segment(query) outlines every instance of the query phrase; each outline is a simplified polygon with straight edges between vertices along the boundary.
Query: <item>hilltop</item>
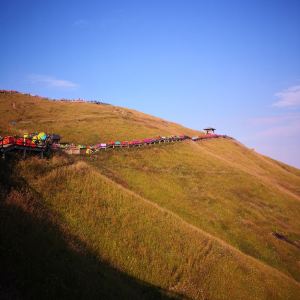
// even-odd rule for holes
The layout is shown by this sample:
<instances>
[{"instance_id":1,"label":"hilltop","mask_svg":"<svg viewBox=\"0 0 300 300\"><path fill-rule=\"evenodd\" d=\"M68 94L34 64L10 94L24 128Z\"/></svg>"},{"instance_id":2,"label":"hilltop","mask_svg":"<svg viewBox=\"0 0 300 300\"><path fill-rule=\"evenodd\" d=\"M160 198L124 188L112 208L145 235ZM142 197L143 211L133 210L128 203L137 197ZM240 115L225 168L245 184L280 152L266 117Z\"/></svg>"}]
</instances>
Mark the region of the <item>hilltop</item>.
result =
<instances>
[{"instance_id":1,"label":"hilltop","mask_svg":"<svg viewBox=\"0 0 300 300\"><path fill-rule=\"evenodd\" d=\"M13 92L14 93L0 93L0 112L1 116L0 123L0 129L3 134L18 134L22 136L24 132L46 131L47 132L58 133L63 137L64 141L68 142L93 144L102 141L143 138L152 136L176 134L184 133L190 135L194 135L199 134L199 131L186 128L175 123L151 116L137 111L110 105L90 103L91 102L74 102L50 100L46 98Z\"/></svg>"},{"instance_id":2,"label":"hilltop","mask_svg":"<svg viewBox=\"0 0 300 300\"><path fill-rule=\"evenodd\" d=\"M148 298L235 299L300 299L300 170L256 153L234 140L217 139L198 142L187 141L175 144L100 152L93 161L87 157L59 155L43 160L34 157L24 160L17 160L13 157L1 162L0 177L0 204L2 268L0 287L0 297L27 298L121 298L135 299ZM94 143L107 140L122 140L172 134L198 135L198 131L132 110L114 106L89 103L59 102L17 93L1 93L0 98L0 135L21 134L25 131L43 131L60 133L66 141L80 143Z\"/></svg>"}]
</instances>

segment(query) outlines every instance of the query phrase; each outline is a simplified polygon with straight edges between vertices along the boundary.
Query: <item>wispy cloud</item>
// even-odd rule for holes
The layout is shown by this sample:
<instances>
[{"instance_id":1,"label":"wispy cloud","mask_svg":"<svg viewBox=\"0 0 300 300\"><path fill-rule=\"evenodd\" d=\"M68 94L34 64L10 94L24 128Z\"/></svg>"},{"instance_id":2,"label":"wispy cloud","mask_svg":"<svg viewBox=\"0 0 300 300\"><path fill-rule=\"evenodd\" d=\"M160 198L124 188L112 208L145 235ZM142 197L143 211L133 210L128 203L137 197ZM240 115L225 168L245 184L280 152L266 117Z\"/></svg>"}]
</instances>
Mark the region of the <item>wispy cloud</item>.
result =
<instances>
[{"instance_id":1,"label":"wispy cloud","mask_svg":"<svg viewBox=\"0 0 300 300\"><path fill-rule=\"evenodd\" d=\"M70 89L78 87L78 84L68 80L58 79L54 77L45 75L33 74L29 76L29 79L32 84L37 84L46 87L53 88Z\"/></svg>"},{"instance_id":2,"label":"wispy cloud","mask_svg":"<svg viewBox=\"0 0 300 300\"><path fill-rule=\"evenodd\" d=\"M300 114L298 113L286 113L284 114L283 114L272 116L261 117L253 118L249 120L251 125L266 126L270 126L284 123L285 122L289 122L300 119Z\"/></svg>"},{"instance_id":3,"label":"wispy cloud","mask_svg":"<svg viewBox=\"0 0 300 300\"><path fill-rule=\"evenodd\" d=\"M265 138L266 137L275 137L279 138L288 137L299 137L300 135L300 125L299 121L297 122L293 122L286 124L282 124L269 128L268 128L257 133L257 137Z\"/></svg>"},{"instance_id":4,"label":"wispy cloud","mask_svg":"<svg viewBox=\"0 0 300 300\"><path fill-rule=\"evenodd\" d=\"M250 122L251 126L260 129L256 132L255 137L257 138L278 137L276 138L289 137L296 137L300 136L300 113L287 113L285 114L256 118L251 119Z\"/></svg>"},{"instance_id":5,"label":"wispy cloud","mask_svg":"<svg viewBox=\"0 0 300 300\"><path fill-rule=\"evenodd\" d=\"M72 25L75 27L81 28L85 28L88 27L89 23L89 21L85 19L79 19L75 21L74 21Z\"/></svg>"},{"instance_id":6,"label":"wispy cloud","mask_svg":"<svg viewBox=\"0 0 300 300\"><path fill-rule=\"evenodd\" d=\"M280 107L296 107L300 106L300 85L294 85L296 86L289 87L289 88L275 94L275 95L278 99L274 104L273 102L273 106Z\"/></svg>"}]
</instances>

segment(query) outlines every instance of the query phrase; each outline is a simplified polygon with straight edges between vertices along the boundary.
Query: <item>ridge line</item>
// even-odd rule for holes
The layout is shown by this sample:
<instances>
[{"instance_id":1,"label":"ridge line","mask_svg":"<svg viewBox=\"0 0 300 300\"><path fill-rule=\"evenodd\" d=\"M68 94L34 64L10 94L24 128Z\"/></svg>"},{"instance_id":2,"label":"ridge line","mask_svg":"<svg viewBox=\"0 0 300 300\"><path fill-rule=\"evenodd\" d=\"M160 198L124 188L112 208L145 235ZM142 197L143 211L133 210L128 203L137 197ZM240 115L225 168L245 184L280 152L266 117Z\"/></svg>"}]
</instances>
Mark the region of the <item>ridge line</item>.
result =
<instances>
[{"instance_id":1,"label":"ridge line","mask_svg":"<svg viewBox=\"0 0 300 300\"><path fill-rule=\"evenodd\" d=\"M300 289L300 283L292 277L279 270L256 258L243 252L237 248L236 248L220 238L215 236L192 224L185 220L180 216L169 209L165 208L154 202L123 186L122 184L116 182L112 179L100 172L100 170L89 164L86 164L93 169L98 176L109 182L114 184L119 188L132 195L138 198L142 201L159 210L162 212L166 213L178 220L183 224L193 230L215 241L228 249L233 251L233 253L237 253L249 259L257 264L269 269L269 270L274 272L297 285Z\"/></svg>"},{"instance_id":2,"label":"ridge line","mask_svg":"<svg viewBox=\"0 0 300 300\"><path fill-rule=\"evenodd\" d=\"M217 154L215 154L204 148L202 148L199 144L195 143L194 144L197 148L201 148L201 150L204 151L211 156L212 156L228 164L233 166L238 169L250 175L258 178L262 180L264 184L271 184L274 188L283 193L287 194L293 198L298 201L300 201L300 196L299 196L286 188L277 184L272 180L267 180L265 176L257 174L256 173L249 170L242 166L241 166L234 162L232 162L222 157Z\"/></svg>"}]
</instances>

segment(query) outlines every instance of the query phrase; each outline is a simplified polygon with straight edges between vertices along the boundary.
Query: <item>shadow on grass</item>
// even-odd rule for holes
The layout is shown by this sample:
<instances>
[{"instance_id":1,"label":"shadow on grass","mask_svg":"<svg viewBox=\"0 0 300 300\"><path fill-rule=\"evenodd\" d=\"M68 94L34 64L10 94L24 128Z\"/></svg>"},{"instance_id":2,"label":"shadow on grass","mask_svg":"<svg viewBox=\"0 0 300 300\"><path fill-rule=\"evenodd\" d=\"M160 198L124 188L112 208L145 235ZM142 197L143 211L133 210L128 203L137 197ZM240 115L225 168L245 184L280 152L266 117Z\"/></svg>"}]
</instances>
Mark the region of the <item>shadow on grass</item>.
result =
<instances>
[{"instance_id":1,"label":"shadow on grass","mask_svg":"<svg viewBox=\"0 0 300 300\"><path fill-rule=\"evenodd\" d=\"M0 299L164 299L179 298L180 295L171 294L164 290L131 277L102 261L79 240L69 235L56 225L48 210L44 206L40 195L33 190L17 175L14 159L0 162L0 278Z\"/></svg>"}]
</instances>

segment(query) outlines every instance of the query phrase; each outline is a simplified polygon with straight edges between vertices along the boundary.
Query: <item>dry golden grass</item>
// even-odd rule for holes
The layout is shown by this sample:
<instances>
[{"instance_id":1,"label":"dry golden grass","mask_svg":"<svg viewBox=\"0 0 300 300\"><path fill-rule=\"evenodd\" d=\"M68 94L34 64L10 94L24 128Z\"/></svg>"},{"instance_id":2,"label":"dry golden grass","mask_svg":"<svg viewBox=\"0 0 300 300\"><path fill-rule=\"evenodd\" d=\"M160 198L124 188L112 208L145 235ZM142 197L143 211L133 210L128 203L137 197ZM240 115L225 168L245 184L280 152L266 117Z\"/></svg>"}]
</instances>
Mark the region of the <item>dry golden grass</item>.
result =
<instances>
[{"instance_id":1,"label":"dry golden grass","mask_svg":"<svg viewBox=\"0 0 300 300\"><path fill-rule=\"evenodd\" d=\"M235 142L224 140L216 140L196 143L190 142L172 145L163 148L155 147L139 150L110 152L99 155L98 160L93 162L100 172L159 205L174 212L190 223L226 241L247 254L260 259L299 280L300 276L300 269L296 262L300 260L299 249L293 245L275 239L271 232L281 232L293 241L299 241L300 237L300 202L292 192L300 183L300 177L292 173L287 175L284 169L282 175L275 164L274 178L268 173L259 177L243 165L229 162L226 158L227 153L226 149L235 148ZM278 188L277 176L284 176L293 178L289 184L294 184L290 190ZM218 154L219 148L223 149L224 154ZM266 164L263 158L257 164ZM259 167L255 171L259 173ZM250 155L249 164L252 160Z\"/></svg>"},{"instance_id":2,"label":"dry golden grass","mask_svg":"<svg viewBox=\"0 0 300 300\"><path fill-rule=\"evenodd\" d=\"M296 169L253 152L235 141L219 139L200 142L187 142L134 149L100 152L94 161L84 157L72 157L56 155L47 160L32 158L22 161L15 160L11 170L13 176L9 179L1 169L0 185L5 191L0 198L6 209L23 212L19 220L30 214L32 220L40 220L31 226L34 234L26 233L38 249L35 237L51 236L50 252L45 251L47 260L59 270L55 273L50 267L36 273L36 284L23 283L37 297L46 284L38 278L44 276L51 296L64 295L73 297L82 289L81 296L87 298L135 298L184 297L195 299L300 299L300 251L298 246L300 238L300 171ZM81 143L92 143L113 139L131 139L159 135L180 133L193 135L198 133L176 124L126 109L110 106L76 103L57 103L22 95L0 95L0 113L5 116L0 120L0 134L42 130L62 134L65 140ZM16 250L19 242L23 243L20 236L17 241L1 248L22 255ZM276 239L271 232L278 232L284 235L288 241ZM51 235L46 229L49 225L40 225L41 219L51 223ZM55 263L57 256L59 261L68 261L68 269L64 270L63 264ZM34 194L34 203L21 188L25 185L29 195ZM18 272L22 274L26 263L20 261ZM74 278L73 283L66 279L69 274ZM44 242L42 249L46 249L49 243ZM12 109L12 102L16 102L16 110ZM5 218L2 228L8 228ZM10 121L17 121L16 125L10 125ZM94 292L90 286L98 287ZM42 230L34 231L41 226Z\"/></svg>"},{"instance_id":3,"label":"dry golden grass","mask_svg":"<svg viewBox=\"0 0 300 300\"><path fill-rule=\"evenodd\" d=\"M193 226L173 212L162 208L128 190L102 175L95 169L84 162L80 161L69 166L60 167L45 171L44 176L37 178L32 173L28 174L28 169L38 169L42 162L38 160L22 162L22 172L30 184L45 200L46 204L54 213L60 226L85 243L101 260L108 261L117 269L138 279L167 290L195 299L268 299L272 298L285 299L296 299L300 294L300 286L296 281L273 268L244 254L228 244ZM53 194L53 187L57 189Z\"/></svg>"},{"instance_id":4,"label":"dry golden grass","mask_svg":"<svg viewBox=\"0 0 300 300\"><path fill-rule=\"evenodd\" d=\"M183 127L177 124L132 110L124 108L107 105L97 105L89 103L76 103L56 102L24 95L20 94L0 94L0 132L3 134L16 134L23 135L24 132L30 132L43 131L61 134L64 141L78 143L85 143L89 144L114 140L127 140L143 138L161 135L184 134L194 135L200 132ZM13 103L15 103L15 109L13 109ZM15 126L10 122L16 122Z\"/></svg>"}]
</instances>

